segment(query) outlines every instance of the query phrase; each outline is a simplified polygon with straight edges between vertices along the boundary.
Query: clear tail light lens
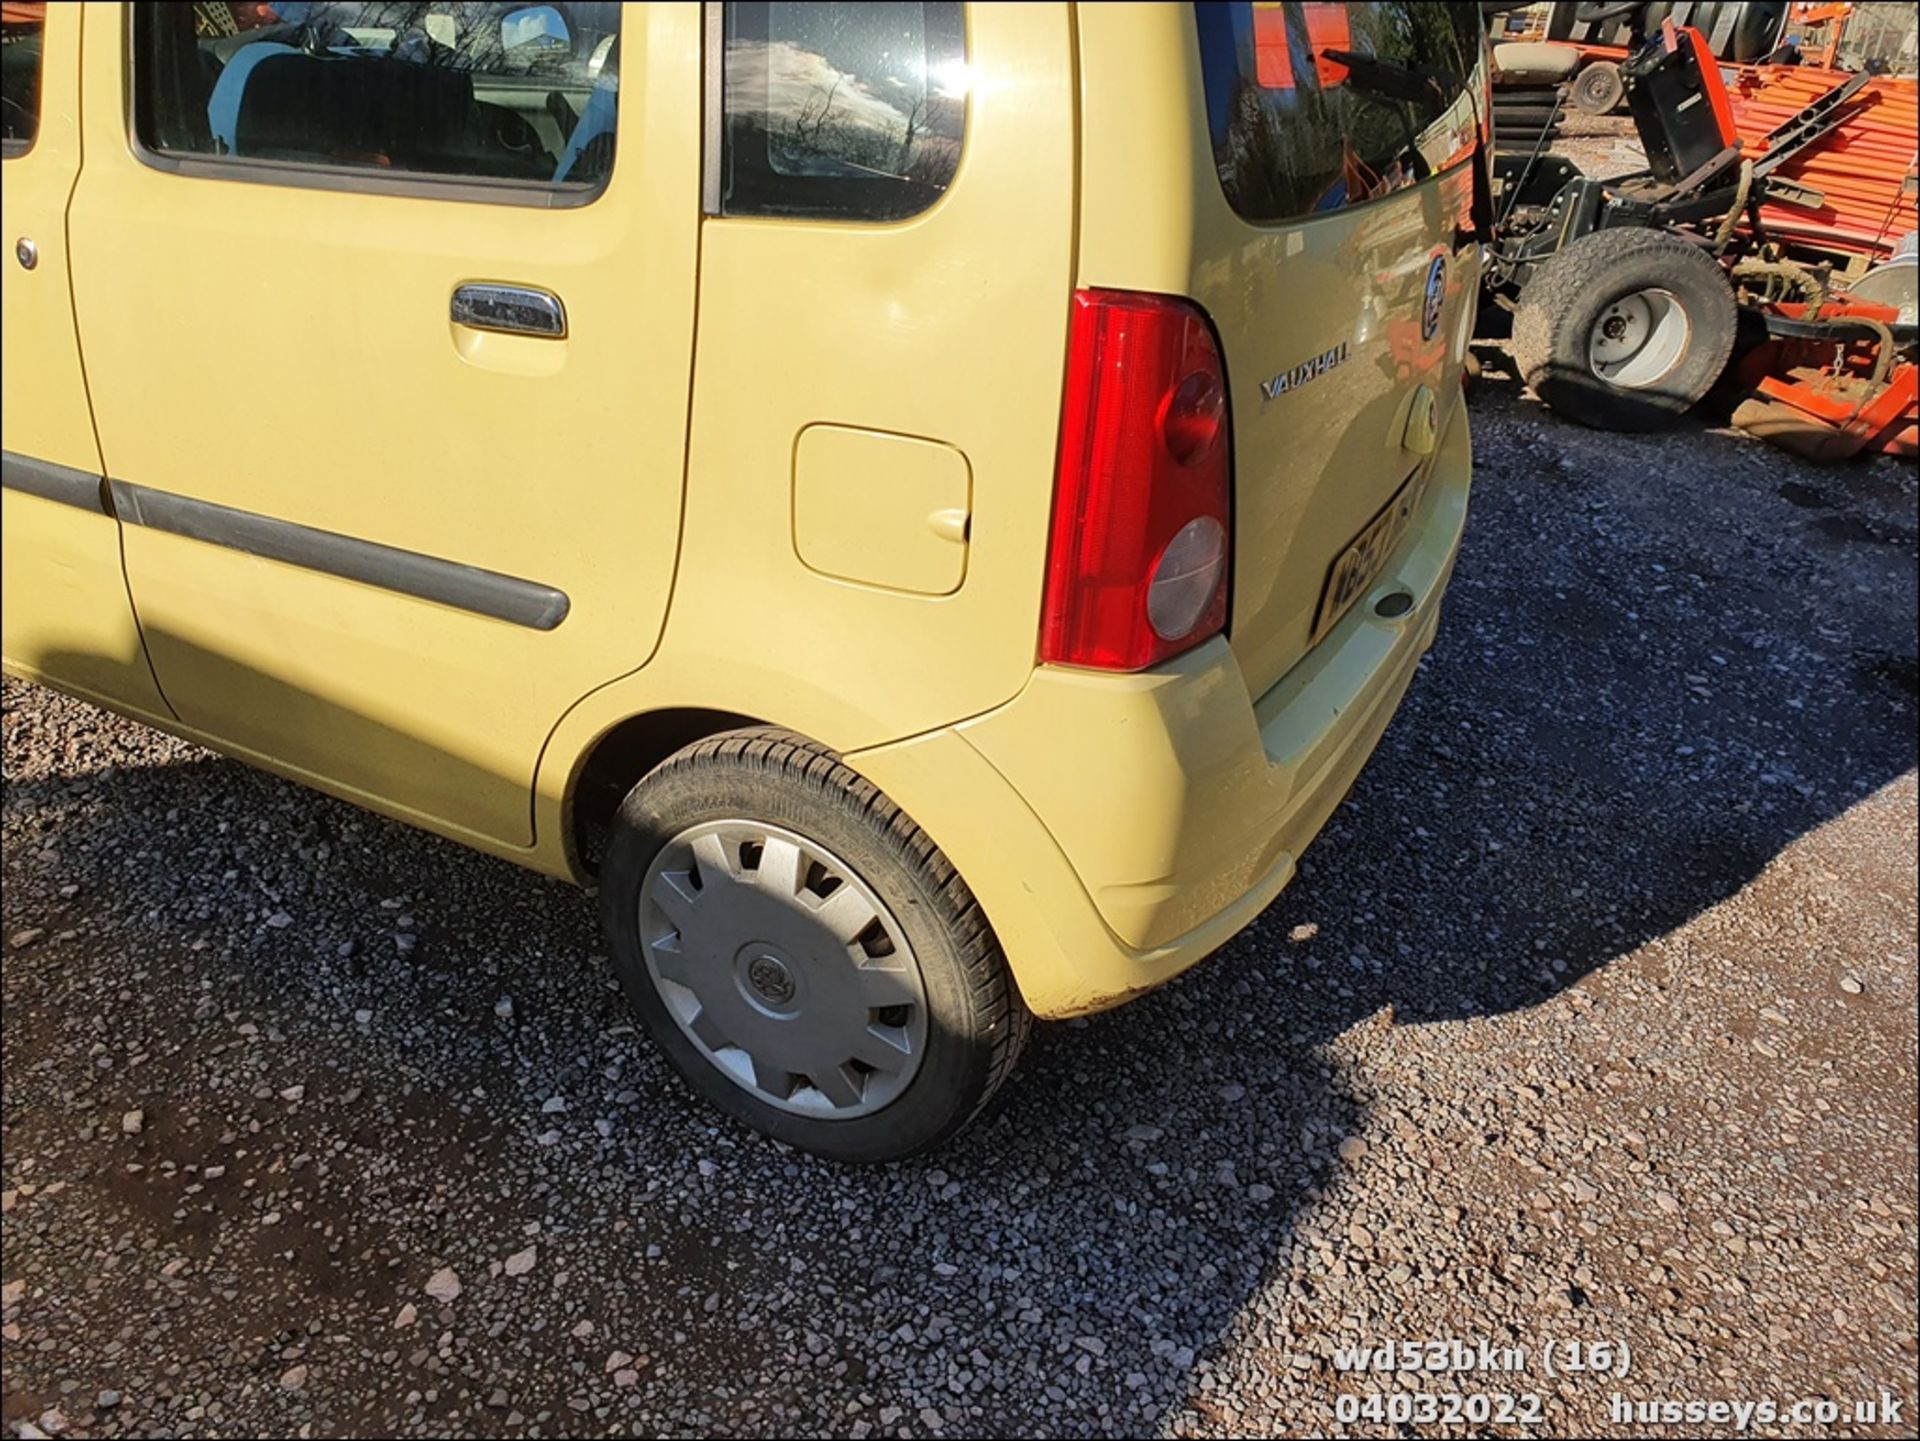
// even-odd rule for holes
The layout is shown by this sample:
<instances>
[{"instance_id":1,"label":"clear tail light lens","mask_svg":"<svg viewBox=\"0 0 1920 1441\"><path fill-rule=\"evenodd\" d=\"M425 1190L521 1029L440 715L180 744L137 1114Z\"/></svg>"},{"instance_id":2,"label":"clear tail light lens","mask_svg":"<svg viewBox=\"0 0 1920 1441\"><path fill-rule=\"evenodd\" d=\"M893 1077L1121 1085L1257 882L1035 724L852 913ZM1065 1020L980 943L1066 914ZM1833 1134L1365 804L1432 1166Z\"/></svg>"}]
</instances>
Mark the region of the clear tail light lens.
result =
<instances>
[{"instance_id":1,"label":"clear tail light lens","mask_svg":"<svg viewBox=\"0 0 1920 1441\"><path fill-rule=\"evenodd\" d=\"M1188 523L1166 547L1155 566L1147 593L1147 617L1153 632L1163 641L1177 642L1190 639L1223 588L1226 566L1226 531L1220 522L1211 516L1202 516Z\"/></svg>"}]
</instances>

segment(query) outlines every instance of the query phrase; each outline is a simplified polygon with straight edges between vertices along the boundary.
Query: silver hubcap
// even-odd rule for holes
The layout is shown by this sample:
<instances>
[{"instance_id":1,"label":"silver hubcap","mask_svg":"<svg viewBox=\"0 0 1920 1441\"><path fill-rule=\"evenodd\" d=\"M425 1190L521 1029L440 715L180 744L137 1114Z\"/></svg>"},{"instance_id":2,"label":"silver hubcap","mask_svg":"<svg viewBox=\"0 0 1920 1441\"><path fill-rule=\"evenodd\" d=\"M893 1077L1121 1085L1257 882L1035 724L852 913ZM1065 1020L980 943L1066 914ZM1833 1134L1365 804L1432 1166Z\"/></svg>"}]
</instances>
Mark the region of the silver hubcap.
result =
<instances>
[{"instance_id":1,"label":"silver hubcap","mask_svg":"<svg viewBox=\"0 0 1920 1441\"><path fill-rule=\"evenodd\" d=\"M693 826L675 836L658 854L641 888L640 927L652 982L682 1031L720 1072L760 1100L792 1113L846 1120L872 1113L898 1097L919 1070L926 1044L927 1011L923 978L911 947L892 914L869 885L832 852L796 833L761 822L729 819Z\"/></svg>"},{"instance_id":2,"label":"silver hubcap","mask_svg":"<svg viewBox=\"0 0 1920 1441\"><path fill-rule=\"evenodd\" d=\"M1604 310L1592 328L1589 339L1589 364L1595 376L1620 389L1640 389L1656 383L1675 367L1685 353L1691 325L1685 310L1673 293L1659 289L1646 289L1617 299Z\"/></svg>"}]
</instances>

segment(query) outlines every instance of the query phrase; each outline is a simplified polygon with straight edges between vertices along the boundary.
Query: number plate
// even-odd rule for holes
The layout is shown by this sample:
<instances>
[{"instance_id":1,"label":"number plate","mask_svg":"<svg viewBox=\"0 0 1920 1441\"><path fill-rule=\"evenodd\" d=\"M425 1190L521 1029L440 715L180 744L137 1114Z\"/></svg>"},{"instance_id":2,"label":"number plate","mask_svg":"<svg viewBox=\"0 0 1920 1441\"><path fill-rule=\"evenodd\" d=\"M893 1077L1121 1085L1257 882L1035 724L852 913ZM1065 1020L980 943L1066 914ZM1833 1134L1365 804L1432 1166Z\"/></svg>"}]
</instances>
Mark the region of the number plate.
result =
<instances>
[{"instance_id":1,"label":"number plate","mask_svg":"<svg viewBox=\"0 0 1920 1441\"><path fill-rule=\"evenodd\" d=\"M1385 509L1371 521L1335 562L1323 591L1309 645L1317 644L1374 582L1398 546L1414 513L1418 510L1426 484L1425 474L1411 477Z\"/></svg>"}]
</instances>

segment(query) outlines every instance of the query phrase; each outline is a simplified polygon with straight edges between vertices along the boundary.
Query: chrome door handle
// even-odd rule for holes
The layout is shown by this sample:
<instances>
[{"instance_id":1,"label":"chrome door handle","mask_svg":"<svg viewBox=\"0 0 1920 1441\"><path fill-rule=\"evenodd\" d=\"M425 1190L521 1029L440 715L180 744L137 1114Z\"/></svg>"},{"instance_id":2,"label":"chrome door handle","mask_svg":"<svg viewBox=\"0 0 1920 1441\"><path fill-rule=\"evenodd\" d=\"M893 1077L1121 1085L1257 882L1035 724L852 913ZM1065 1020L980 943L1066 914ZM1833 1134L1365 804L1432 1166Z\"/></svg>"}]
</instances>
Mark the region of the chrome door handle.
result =
<instances>
[{"instance_id":1,"label":"chrome door handle","mask_svg":"<svg viewBox=\"0 0 1920 1441\"><path fill-rule=\"evenodd\" d=\"M565 338L568 332L565 310L560 298L544 289L500 283L467 283L456 287L451 298L450 315L453 322L469 328L550 338Z\"/></svg>"}]
</instances>

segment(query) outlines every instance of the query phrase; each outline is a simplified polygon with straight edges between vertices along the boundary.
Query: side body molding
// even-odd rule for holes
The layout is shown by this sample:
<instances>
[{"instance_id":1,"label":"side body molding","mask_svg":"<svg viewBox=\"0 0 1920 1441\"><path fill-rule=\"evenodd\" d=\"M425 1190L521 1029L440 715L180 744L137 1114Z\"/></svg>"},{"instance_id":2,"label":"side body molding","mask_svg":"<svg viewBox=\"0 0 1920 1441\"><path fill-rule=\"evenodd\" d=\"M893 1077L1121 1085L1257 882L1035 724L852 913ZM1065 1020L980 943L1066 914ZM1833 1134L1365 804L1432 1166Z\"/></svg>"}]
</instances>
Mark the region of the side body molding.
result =
<instances>
[{"instance_id":1,"label":"side body molding","mask_svg":"<svg viewBox=\"0 0 1920 1441\"><path fill-rule=\"evenodd\" d=\"M143 526L359 582L537 630L551 631L565 619L569 609L569 596L554 587L451 561L112 479L110 485L114 507L123 523Z\"/></svg>"}]
</instances>

